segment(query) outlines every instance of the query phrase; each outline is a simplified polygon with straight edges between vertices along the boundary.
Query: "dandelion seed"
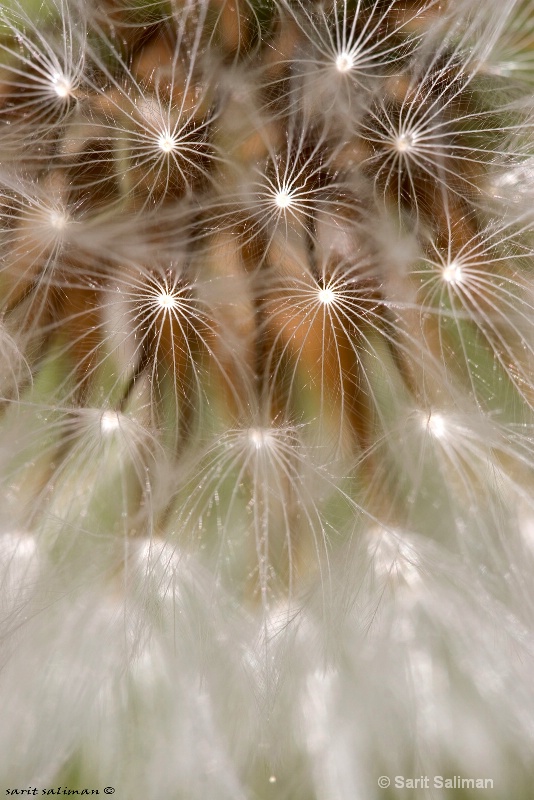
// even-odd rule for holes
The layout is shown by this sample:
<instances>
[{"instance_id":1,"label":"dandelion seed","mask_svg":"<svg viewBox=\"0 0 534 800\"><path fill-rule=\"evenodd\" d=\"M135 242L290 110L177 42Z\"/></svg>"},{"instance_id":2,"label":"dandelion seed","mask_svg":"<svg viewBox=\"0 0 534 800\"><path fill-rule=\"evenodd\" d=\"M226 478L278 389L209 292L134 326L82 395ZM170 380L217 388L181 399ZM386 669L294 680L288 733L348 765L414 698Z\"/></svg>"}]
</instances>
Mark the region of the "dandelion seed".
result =
<instances>
[{"instance_id":1,"label":"dandelion seed","mask_svg":"<svg viewBox=\"0 0 534 800\"><path fill-rule=\"evenodd\" d=\"M339 111L350 104L351 90L367 91L371 82L387 74L416 48L420 35L417 31L417 21L438 4L438 0L424 0L416 5L413 11L408 11L401 0L390 0L385 5L375 0L367 4L360 2L350 3L345 0L314 4L301 0L294 2L283 0L283 5L301 31L303 44L292 64L297 77L296 85L303 94L304 102L310 102L320 114L337 106ZM332 70L350 80L332 83Z\"/></svg>"},{"instance_id":2,"label":"dandelion seed","mask_svg":"<svg viewBox=\"0 0 534 800\"><path fill-rule=\"evenodd\" d=\"M351 255L345 259L325 253L322 261L316 262L314 275L308 264L292 260L291 254L279 251L279 243L273 244L272 260L273 272L262 294L265 317L265 340L270 345L264 371L272 402L276 404L277 392L282 385L286 414L294 413L293 402L299 405L305 392L310 392L310 402L318 404L318 420L325 436L330 424L336 432L340 452L351 438L348 429L363 443L366 437L364 430L370 417L380 406L379 394L373 384L373 376L366 362L378 350L380 340L402 361L407 344L396 338L394 330L388 326L386 309L380 298L380 277L374 254L363 249L358 250L358 228L353 232Z\"/></svg>"},{"instance_id":3,"label":"dandelion seed","mask_svg":"<svg viewBox=\"0 0 534 800\"><path fill-rule=\"evenodd\" d=\"M313 227L313 221L321 212L332 226L345 215L354 215L355 208L359 210L359 201L341 172L332 165L342 144L330 145L329 129L325 126L318 129L310 124L302 126L299 116L295 115L289 122L284 144L276 146L267 141L268 156L263 166L253 165L251 178L243 182L235 198L224 198L230 209L223 213L227 216L233 213L234 209L251 216L245 232L246 239L263 239L265 253L278 231L288 234L303 235L305 230Z\"/></svg>"},{"instance_id":4,"label":"dandelion seed","mask_svg":"<svg viewBox=\"0 0 534 800\"><path fill-rule=\"evenodd\" d=\"M450 222L446 240L439 243L430 239L425 269L414 270L414 274L422 277L420 296L422 304L427 308L438 310L435 322L439 331L439 343L442 356L454 342L457 349L456 361L464 361L473 396L479 396L477 359L482 356L477 336L472 331L477 330L502 370L528 405L533 403L530 391L534 350L529 331L533 306L532 295L527 276L522 274L520 267L523 260L531 255L530 245L522 241L522 233L530 230L532 226L530 219L490 220L484 230L477 231L467 216Z\"/></svg>"},{"instance_id":5,"label":"dandelion seed","mask_svg":"<svg viewBox=\"0 0 534 800\"><path fill-rule=\"evenodd\" d=\"M83 80L85 65L85 53L81 43L84 39L85 21L81 15L76 19L75 4L68 8L63 0L51 0L50 9L58 18L58 30L51 30L45 14L34 19L22 5L16 2L0 9L0 23L4 29L0 46L0 54L4 56L3 91L11 98L7 104L0 104L0 118L5 116L17 126L23 136L34 135L38 129L47 138L57 125L64 121L74 104L68 101L74 98Z\"/></svg>"},{"instance_id":6,"label":"dandelion seed","mask_svg":"<svg viewBox=\"0 0 534 800\"><path fill-rule=\"evenodd\" d=\"M384 95L369 102L367 112L358 128L359 135L372 144L372 153L366 160L376 185L386 195L395 197L400 210L408 206L419 221L425 205L429 180L439 189L444 205L449 195L456 195L464 202L473 202L479 191L479 181L488 168L506 164L515 149L520 160L524 159L517 144L530 128L532 121L527 110L519 105L501 102L500 111L508 122L496 124L497 107L487 108L479 102L481 89L476 82L478 73L476 49L471 40L473 33L467 24L467 30L451 43L446 37L431 54L427 52L420 63L416 56L407 71L392 83L390 96ZM438 195L433 193L434 204Z\"/></svg>"}]
</instances>

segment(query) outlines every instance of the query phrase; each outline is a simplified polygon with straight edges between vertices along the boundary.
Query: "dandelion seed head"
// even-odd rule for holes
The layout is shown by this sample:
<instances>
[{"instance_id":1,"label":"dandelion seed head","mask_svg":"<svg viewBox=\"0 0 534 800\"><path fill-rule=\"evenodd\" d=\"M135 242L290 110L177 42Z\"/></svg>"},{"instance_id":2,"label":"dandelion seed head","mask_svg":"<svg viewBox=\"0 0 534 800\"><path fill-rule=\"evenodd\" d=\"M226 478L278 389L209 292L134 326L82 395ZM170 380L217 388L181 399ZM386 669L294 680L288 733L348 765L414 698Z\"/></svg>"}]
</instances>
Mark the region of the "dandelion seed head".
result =
<instances>
[{"instance_id":1,"label":"dandelion seed head","mask_svg":"<svg viewBox=\"0 0 534 800\"><path fill-rule=\"evenodd\" d=\"M421 771L485 770L514 795L513 771L526 762L534 740L528 678L531 673L528 574L534 552L532 338L532 198L534 183L531 29L527 24L534 0L445 3L441 0L284 0L267 4L202 0L90 4L55 0L25 10L24 0L9 0L1 12L3 61L0 118L10 127L0 169L3 320L0 329L3 490L8 502L0 526L19 519L32 533L0 533L2 667L0 689L8 725L0 740L8 769L21 742L30 758L17 771L42 776L59 754L75 752L79 781L88 786L111 763L128 796L146 795L155 782L165 797L182 785L187 796L275 795L297 767L296 793L325 798L375 786L387 723L386 774L424 750ZM239 766L257 750L258 730L265 740L264 768L244 777ZM501 56L497 47L507 30L517 49L495 66L477 61ZM133 693L137 711L125 738L123 693ZM237 729L224 730L229 703L239 714ZM73 718L88 718L82 742ZM201 767L205 752L210 755L209 784ZM264 737L263 709L274 710ZM190 675L206 676L192 693Z\"/></svg>"}]
</instances>

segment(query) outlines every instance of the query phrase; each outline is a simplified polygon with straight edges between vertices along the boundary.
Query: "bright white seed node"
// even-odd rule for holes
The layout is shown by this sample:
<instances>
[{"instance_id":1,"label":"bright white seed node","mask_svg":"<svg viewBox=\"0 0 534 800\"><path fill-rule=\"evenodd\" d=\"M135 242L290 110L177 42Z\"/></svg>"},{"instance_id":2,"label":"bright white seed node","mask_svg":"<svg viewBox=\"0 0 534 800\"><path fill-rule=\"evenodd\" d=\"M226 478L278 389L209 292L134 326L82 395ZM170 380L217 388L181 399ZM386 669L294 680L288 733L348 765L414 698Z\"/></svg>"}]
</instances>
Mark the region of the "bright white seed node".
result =
<instances>
[{"instance_id":1,"label":"bright white seed node","mask_svg":"<svg viewBox=\"0 0 534 800\"><path fill-rule=\"evenodd\" d=\"M165 153L170 153L176 149L176 141L174 137L169 133L167 132L162 134L158 138L158 147Z\"/></svg>"},{"instance_id":2,"label":"bright white seed node","mask_svg":"<svg viewBox=\"0 0 534 800\"><path fill-rule=\"evenodd\" d=\"M351 53L343 52L337 56L335 64L338 72L343 73L347 73L353 68L354 64L354 59Z\"/></svg>"},{"instance_id":3,"label":"bright white seed node","mask_svg":"<svg viewBox=\"0 0 534 800\"><path fill-rule=\"evenodd\" d=\"M275 195L275 203L278 208L282 209L286 209L292 204L293 200L291 193L286 190L279 190Z\"/></svg>"},{"instance_id":4,"label":"bright white seed node","mask_svg":"<svg viewBox=\"0 0 534 800\"><path fill-rule=\"evenodd\" d=\"M435 438L440 439L446 435L446 422L442 414L437 413L431 413L429 417L425 417L425 426L427 429Z\"/></svg>"},{"instance_id":5,"label":"bright white seed node","mask_svg":"<svg viewBox=\"0 0 534 800\"><path fill-rule=\"evenodd\" d=\"M272 434L268 431L263 430L258 428L254 428L249 430L248 437L251 444L258 450L270 444L272 440Z\"/></svg>"},{"instance_id":6,"label":"bright white seed node","mask_svg":"<svg viewBox=\"0 0 534 800\"><path fill-rule=\"evenodd\" d=\"M442 275L444 280L448 283L453 284L457 284L462 282L463 278L462 268L457 262L453 261L443 269Z\"/></svg>"},{"instance_id":7,"label":"bright white seed node","mask_svg":"<svg viewBox=\"0 0 534 800\"><path fill-rule=\"evenodd\" d=\"M318 298L321 303L325 305L332 303L335 299L335 292L330 288L323 288L318 291Z\"/></svg>"},{"instance_id":8,"label":"bright white seed node","mask_svg":"<svg viewBox=\"0 0 534 800\"><path fill-rule=\"evenodd\" d=\"M170 292L166 291L161 291L157 296L157 302L158 306L165 310L170 310L176 308L177 304L177 300L175 296Z\"/></svg>"},{"instance_id":9,"label":"bright white seed node","mask_svg":"<svg viewBox=\"0 0 534 800\"><path fill-rule=\"evenodd\" d=\"M103 412L100 423L101 431L104 434L109 434L117 430L120 426L120 421L118 412L108 410Z\"/></svg>"},{"instance_id":10,"label":"bright white seed node","mask_svg":"<svg viewBox=\"0 0 534 800\"><path fill-rule=\"evenodd\" d=\"M67 215L62 213L58 211L50 212L49 220L51 227L55 230L60 231L64 231L67 225L68 221Z\"/></svg>"},{"instance_id":11,"label":"bright white seed node","mask_svg":"<svg viewBox=\"0 0 534 800\"><path fill-rule=\"evenodd\" d=\"M73 87L72 83L69 79L64 76L59 74L55 74L52 78L52 86L53 90L58 97L62 99L65 99L71 96L73 92Z\"/></svg>"},{"instance_id":12,"label":"bright white seed node","mask_svg":"<svg viewBox=\"0 0 534 800\"><path fill-rule=\"evenodd\" d=\"M409 134L402 134L395 137L393 144L395 150L399 153L407 153L413 148L414 144L414 139L413 135Z\"/></svg>"}]
</instances>

